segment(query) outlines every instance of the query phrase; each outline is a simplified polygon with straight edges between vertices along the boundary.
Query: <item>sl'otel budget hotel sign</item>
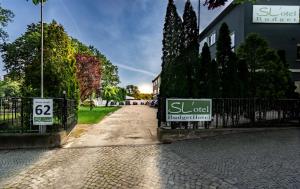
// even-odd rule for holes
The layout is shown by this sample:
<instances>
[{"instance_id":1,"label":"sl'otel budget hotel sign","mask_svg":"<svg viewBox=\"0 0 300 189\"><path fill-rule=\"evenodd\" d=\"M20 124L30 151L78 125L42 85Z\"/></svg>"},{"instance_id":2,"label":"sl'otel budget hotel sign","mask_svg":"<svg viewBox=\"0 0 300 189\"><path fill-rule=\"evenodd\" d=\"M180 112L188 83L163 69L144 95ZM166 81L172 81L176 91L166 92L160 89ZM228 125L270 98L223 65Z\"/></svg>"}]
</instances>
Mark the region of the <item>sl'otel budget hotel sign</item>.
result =
<instances>
[{"instance_id":1,"label":"sl'otel budget hotel sign","mask_svg":"<svg viewBox=\"0 0 300 189\"><path fill-rule=\"evenodd\" d=\"M181 122L194 121L211 121L212 119L212 100L210 99L167 99L166 104L166 111L167 109L166 116L166 120L169 121Z\"/></svg>"},{"instance_id":2,"label":"sl'otel budget hotel sign","mask_svg":"<svg viewBox=\"0 0 300 189\"><path fill-rule=\"evenodd\" d=\"M253 5L253 23L282 23L299 24L300 22L300 6L290 6L270 5Z\"/></svg>"}]
</instances>

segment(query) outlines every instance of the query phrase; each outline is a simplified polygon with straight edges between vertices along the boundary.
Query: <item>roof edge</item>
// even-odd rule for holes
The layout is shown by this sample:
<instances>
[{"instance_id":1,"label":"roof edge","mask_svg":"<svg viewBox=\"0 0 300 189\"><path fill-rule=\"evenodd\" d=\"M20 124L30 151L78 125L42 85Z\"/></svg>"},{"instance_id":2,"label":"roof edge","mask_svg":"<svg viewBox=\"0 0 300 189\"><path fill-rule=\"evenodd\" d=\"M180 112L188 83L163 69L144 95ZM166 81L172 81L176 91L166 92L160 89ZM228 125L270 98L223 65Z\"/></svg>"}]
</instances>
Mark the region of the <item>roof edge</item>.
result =
<instances>
[{"instance_id":1,"label":"roof edge","mask_svg":"<svg viewBox=\"0 0 300 189\"><path fill-rule=\"evenodd\" d=\"M205 27L205 28L199 35L199 39L203 38L208 31L222 18L227 14L233 9L240 4L232 2L216 17L213 21L211 21L209 25Z\"/></svg>"}]
</instances>

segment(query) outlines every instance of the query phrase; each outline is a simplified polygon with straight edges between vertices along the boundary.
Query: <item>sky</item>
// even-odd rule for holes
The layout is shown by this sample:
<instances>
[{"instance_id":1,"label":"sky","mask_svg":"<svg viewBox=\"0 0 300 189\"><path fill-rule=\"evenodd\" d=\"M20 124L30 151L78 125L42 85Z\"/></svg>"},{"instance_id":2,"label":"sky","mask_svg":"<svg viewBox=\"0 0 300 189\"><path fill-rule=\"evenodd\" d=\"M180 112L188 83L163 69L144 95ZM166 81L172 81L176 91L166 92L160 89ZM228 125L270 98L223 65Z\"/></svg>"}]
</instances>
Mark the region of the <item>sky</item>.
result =
<instances>
[{"instance_id":1,"label":"sky","mask_svg":"<svg viewBox=\"0 0 300 189\"><path fill-rule=\"evenodd\" d=\"M93 45L98 49L114 64L118 66L121 83L120 86L124 87L130 84L137 85L141 92L152 93L152 80L161 72L162 40L163 27L167 4L167 0L48 0L44 8L44 18L46 23L54 20L63 25L67 33L87 45ZM40 20L40 10L38 6L34 6L31 1L21 0L0 0L1 6L14 12L15 16L12 23L5 29L8 33L10 43L22 35L26 30L27 25ZM203 29L217 16L224 7L212 11L202 6L201 11L200 27ZM185 0L175 0L179 14L182 15L184 7ZM191 0L195 10L197 10L197 4L198 0ZM0 59L0 69L3 70L3 63ZM2 70L1 75L6 74Z\"/></svg>"}]
</instances>

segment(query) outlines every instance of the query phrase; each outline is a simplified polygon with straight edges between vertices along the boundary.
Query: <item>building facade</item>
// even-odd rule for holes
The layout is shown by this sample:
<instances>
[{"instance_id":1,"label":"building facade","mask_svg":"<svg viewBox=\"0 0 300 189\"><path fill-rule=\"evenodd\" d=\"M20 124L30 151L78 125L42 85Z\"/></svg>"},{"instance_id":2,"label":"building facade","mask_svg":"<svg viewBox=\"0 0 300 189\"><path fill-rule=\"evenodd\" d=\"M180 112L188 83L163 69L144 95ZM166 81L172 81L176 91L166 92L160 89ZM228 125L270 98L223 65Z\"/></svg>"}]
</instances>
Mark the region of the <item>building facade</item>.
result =
<instances>
[{"instance_id":1,"label":"building facade","mask_svg":"<svg viewBox=\"0 0 300 189\"><path fill-rule=\"evenodd\" d=\"M160 91L160 86L161 80L160 73L153 81L152 79L153 89L153 97L156 98Z\"/></svg>"},{"instance_id":2,"label":"building facade","mask_svg":"<svg viewBox=\"0 0 300 189\"><path fill-rule=\"evenodd\" d=\"M248 3L238 4L231 3L227 8L200 33L200 46L201 50L206 41L210 47L213 59L215 58L216 50L216 42L218 37L218 33L222 23L226 22L228 25L231 32L232 47L234 51L244 41L248 34L253 33L257 33L267 40L271 48L278 50L285 50L287 62L290 66L290 70L292 73L292 77L297 87L297 91L300 92L300 0L258 0L255 4Z\"/></svg>"}]
</instances>

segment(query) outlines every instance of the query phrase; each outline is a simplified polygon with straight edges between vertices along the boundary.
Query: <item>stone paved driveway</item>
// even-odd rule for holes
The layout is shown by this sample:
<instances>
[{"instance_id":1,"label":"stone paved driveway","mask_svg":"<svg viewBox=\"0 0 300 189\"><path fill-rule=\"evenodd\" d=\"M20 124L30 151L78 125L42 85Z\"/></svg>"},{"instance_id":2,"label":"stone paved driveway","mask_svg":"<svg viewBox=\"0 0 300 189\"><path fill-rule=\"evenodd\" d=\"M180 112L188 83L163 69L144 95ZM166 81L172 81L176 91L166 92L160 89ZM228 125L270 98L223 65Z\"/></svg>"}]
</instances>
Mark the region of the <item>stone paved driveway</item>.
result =
<instances>
[{"instance_id":1,"label":"stone paved driveway","mask_svg":"<svg viewBox=\"0 0 300 189\"><path fill-rule=\"evenodd\" d=\"M177 142L169 145L150 144L105 146L72 146L68 148L49 150L28 150L0 151L0 188L273 188L300 188L300 129L295 129L268 132L246 133L203 139Z\"/></svg>"},{"instance_id":2,"label":"stone paved driveway","mask_svg":"<svg viewBox=\"0 0 300 189\"><path fill-rule=\"evenodd\" d=\"M69 141L66 147L97 147L101 146L122 145L145 144L157 144L157 130L156 109L151 108L147 106L140 106L125 106L114 113L99 123L92 126L87 133L78 139Z\"/></svg>"}]
</instances>

